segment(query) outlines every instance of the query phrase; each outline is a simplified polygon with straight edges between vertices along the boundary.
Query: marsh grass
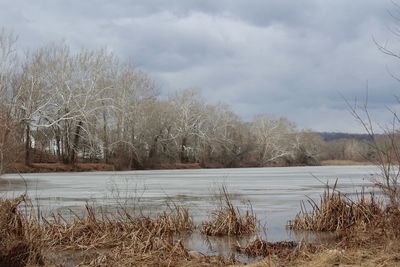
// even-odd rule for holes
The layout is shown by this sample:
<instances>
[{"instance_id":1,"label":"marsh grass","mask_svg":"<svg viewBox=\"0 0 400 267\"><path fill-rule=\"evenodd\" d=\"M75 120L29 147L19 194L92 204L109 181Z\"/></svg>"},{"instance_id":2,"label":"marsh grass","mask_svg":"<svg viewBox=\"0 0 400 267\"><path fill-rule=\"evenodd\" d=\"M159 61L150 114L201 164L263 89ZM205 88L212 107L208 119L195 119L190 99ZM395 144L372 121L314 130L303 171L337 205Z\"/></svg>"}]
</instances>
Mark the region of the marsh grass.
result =
<instances>
[{"instance_id":1,"label":"marsh grass","mask_svg":"<svg viewBox=\"0 0 400 267\"><path fill-rule=\"evenodd\" d=\"M40 264L44 262L41 255L42 249L42 244L41 240L36 238L38 233L36 230L30 227L35 223L29 221L18 208L20 204L26 201L24 195L14 199L4 199L0 200L0 266L25 266L29 264Z\"/></svg>"},{"instance_id":2,"label":"marsh grass","mask_svg":"<svg viewBox=\"0 0 400 267\"><path fill-rule=\"evenodd\" d=\"M257 232L258 221L256 216L253 211L250 205L243 214L239 209L240 208L234 206L230 198L227 190L225 186L221 186L221 194L222 198L219 206L217 210L213 212L211 219L208 221L203 223L201 229L201 233L210 236L241 236L246 235L253 234Z\"/></svg>"},{"instance_id":3,"label":"marsh grass","mask_svg":"<svg viewBox=\"0 0 400 267\"><path fill-rule=\"evenodd\" d=\"M400 206L391 204L386 206L382 206L380 216L376 216L367 224L356 224L349 228L338 232L338 237L339 243L337 244L341 247L347 248L379 246L384 245L393 241L397 242L400 237Z\"/></svg>"},{"instance_id":4,"label":"marsh grass","mask_svg":"<svg viewBox=\"0 0 400 267\"><path fill-rule=\"evenodd\" d=\"M67 219L59 214L44 218L40 213L25 196L13 199L0 199L0 266L32 266L43 265L50 266L67 265L73 262L82 266L174 266L178 265L195 266L219 266L237 263L234 259L190 253L182 241L175 238L181 234L192 232L194 226L187 208L176 205L171 205L168 210L153 217L131 214L126 210L121 210L115 218L112 214L104 213L87 204L85 208L84 216L73 215ZM65 255L70 258L65 261ZM64 261L58 258L64 256Z\"/></svg>"},{"instance_id":5,"label":"marsh grass","mask_svg":"<svg viewBox=\"0 0 400 267\"><path fill-rule=\"evenodd\" d=\"M298 213L293 221L289 221L288 228L294 230L325 231L340 231L352 228L352 227L369 225L384 215L382 202L376 200L373 194L366 195L366 193L362 192L358 194L355 200L351 199L336 189L337 181L331 189L328 185L321 198L319 204L310 199L309 198L308 203L312 208L311 212L308 212L305 203L302 201L301 211Z\"/></svg>"},{"instance_id":6,"label":"marsh grass","mask_svg":"<svg viewBox=\"0 0 400 267\"><path fill-rule=\"evenodd\" d=\"M45 219L41 229L45 234L45 241L52 246L62 246L67 249L98 248L106 248L110 247L141 244L141 240L148 239L148 246L152 245L150 241L156 238L160 238L164 239L176 233L187 231L191 231L193 224L186 208L177 207L175 213L162 213L154 218L146 217L134 217L125 212L126 217L117 219L112 215L96 214L93 207L86 205L86 216L81 217L77 216L71 219L65 219L61 217L54 216L50 221Z\"/></svg>"},{"instance_id":7,"label":"marsh grass","mask_svg":"<svg viewBox=\"0 0 400 267\"><path fill-rule=\"evenodd\" d=\"M310 200L309 203L312 208L312 212L307 212L303 202L301 212L297 215L293 221L289 222L288 227L293 230L307 230L316 232L327 231L335 233L335 239L332 240L335 249L369 250L373 248L383 249L388 244L392 242L397 242L400 237L400 205L395 202L383 191L382 199L378 201L373 194L367 194L363 192L357 194L355 198L351 199L336 189L336 182L333 188L327 187L318 204Z\"/></svg>"}]
</instances>

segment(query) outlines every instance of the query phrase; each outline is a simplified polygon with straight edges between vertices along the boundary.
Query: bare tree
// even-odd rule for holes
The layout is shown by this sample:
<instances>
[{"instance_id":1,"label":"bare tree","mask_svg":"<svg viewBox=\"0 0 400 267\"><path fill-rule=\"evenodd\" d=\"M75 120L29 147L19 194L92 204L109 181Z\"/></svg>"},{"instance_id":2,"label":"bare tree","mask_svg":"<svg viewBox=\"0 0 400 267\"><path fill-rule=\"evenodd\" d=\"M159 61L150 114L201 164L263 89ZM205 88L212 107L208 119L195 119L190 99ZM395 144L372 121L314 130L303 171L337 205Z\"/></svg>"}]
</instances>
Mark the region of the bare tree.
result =
<instances>
[{"instance_id":1,"label":"bare tree","mask_svg":"<svg viewBox=\"0 0 400 267\"><path fill-rule=\"evenodd\" d=\"M184 163L198 159L200 139L204 137L204 103L198 91L191 89L189 90L185 90L178 92L171 96L169 100L173 106L176 118L174 122L174 137L178 150L180 162Z\"/></svg>"},{"instance_id":2,"label":"bare tree","mask_svg":"<svg viewBox=\"0 0 400 267\"><path fill-rule=\"evenodd\" d=\"M115 164L122 168L144 168L148 166L165 162L198 163L216 163L229 167L239 166L245 161L254 161L254 154L260 165L292 162L301 149L306 155L316 155L315 149L308 140L315 140L297 134L298 131L293 123L283 118L274 118L263 115L259 116L251 123L243 122L226 104L208 105L197 90L185 90L177 92L164 101L158 98L158 90L153 80L147 75L130 64L120 63L117 57L105 50L83 50L73 53L67 45L52 45L43 47L31 53L27 53L21 64L13 65L15 53L13 36L2 33L0 40L1 49L0 104L0 148L2 152L0 159L4 162L4 145L9 144L10 136L18 140L12 140L25 150L25 162L28 166L34 160L52 160L52 155L65 163L74 163L79 160L102 161ZM15 134L10 135L11 129Z\"/></svg>"},{"instance_id":3,"label":"bare tree","mask_svg":"<svg viewBox=\"0 0 400 267\"><path fill-rule=\"evenodd\" d=\"M395 111L391 110L392 116L392 122L387 125L377 125L372 118L368 106L368 96L363 105L358 105L356 101L353 105L347 102L348 109L362 126L368 135L370 140L369 144L370 148L374 155L371 159L375 165L379 167L381 174L381 176L375 179L375 185L382 189L386 196L388 196L392 204L396 204L400 203L400 122L400 118ZM383 133L379 135L376 133L377 129Z\"/></svg>"},{"instance_id":4,"label":"bare tree","mask_svg":"<svg viewBox=\"0 0 400 267\"><path fill-rule=\"evenodd\" d=\"M217 162L227 167L233 167L238 166L245 156L249 151L247 144L244 139L243 135L243 131L244 126L237 115L235 114L227 104L219 103L216 105L207 105L206 110L205 125L206 129L202 145L202 160L205 164L208 162Z\"/></svg>"},{"instance_id":5,"label":"bare tree","mask_svg":"<svg viewBox=\"0 0 400 267\"><path fill-rule=\"evenodd\" d=\"M294 152L293 147L293 134L295 131L295 124L284 118L280 118L276 119L266 115L258 115L253 121L251 127L251 131L254 136L257 148L258 159L261 165L275 162L279 160L283 160L287 157L292 157Z\"/></svg>"},{"instance_id":6,"label":"bare tree","mask_svg":"<svg viewBox=\"0 0 400 267\"><path fill-rule=\"evenodd\" d=\"M326 152L327 146L326 142L322 138L320 134L313 132L309 130L303 130L294 134L294 154L293 159L295 164L306 165L316 165L320 164L321 158L325 156L324 153Z\"/></svg>"},{"instance_id":7,"label":"bare tree","mask_svg":"<svg viewBox=\"0 0 400 267\"><path fill-rule=\"evenodd\" d=\"M17 70L17 56L15 48L17 39L12 33L3 29L0 32L0 175L15 162L18 156L19 147L18 146L18 126L13 118L15 111L12 96L12 89L14 76Z\"/></svg>"},{"instance_id":8,"label":"bare tree","mask_svg":"<svg viewBox=\"0 0 400 267\"><path fill-rule=\"evenodd\" d=\"M112 112L112 116L111 120L113 124L115 134L111 138L109 148L119 161L120 165L124 161L127 168L142 168L145 160L148 156L148 152L150 149L150 144L147 138L146 132L148 115L147 112L148 106L152 104L156 99L158 92L153 81L144 73L138 70L129 64L122 67L117 77L113 91L114 105Z\"/></svg>"}]
</instances>

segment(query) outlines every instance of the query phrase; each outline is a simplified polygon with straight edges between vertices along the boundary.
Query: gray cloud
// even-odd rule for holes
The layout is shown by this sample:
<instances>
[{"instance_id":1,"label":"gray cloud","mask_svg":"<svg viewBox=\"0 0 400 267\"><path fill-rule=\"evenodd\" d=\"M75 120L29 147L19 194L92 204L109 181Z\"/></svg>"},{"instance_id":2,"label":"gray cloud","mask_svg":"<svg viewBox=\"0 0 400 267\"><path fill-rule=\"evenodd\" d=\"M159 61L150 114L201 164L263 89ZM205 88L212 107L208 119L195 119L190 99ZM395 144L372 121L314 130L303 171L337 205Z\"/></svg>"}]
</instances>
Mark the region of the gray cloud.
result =
<instances>
[{"instance_id":1,"label":"gray cloud","mask_svg":"<svg viewBox=\"0 0 400 267\"><path fill-rule=\"evenodd\" d=\"M140 68L150 73L161 87L164 95L175 90L194 87L200 89L207 100L213 102L223 101L231 104L236 112L246 120L259 113L269 113L279 116L286 116L302 127L331 131L362 131L347 111L343 96L349 99L365 97L367 82L370 106L379 121L389 120L390 116L386 112L386 106L397 108L393 95L397 95L398 85L387 72L387 68L398 74L397 62L379 52L372 40L373 36L384 44L387 40L395 49L398 44L389 30L396 21L387 13L393 7L389 1L363 0L320 1L316 0L302 1L276 0L271 1L255 0L251 1L215 0L198 1L190 0L106 1L102 0L72 1L18 0L12 1L0 0L0 25L19 33L21 49L33 49L47 43L64 41L75 49L86 47L93 48L106 47L127 60L131 60Z\"/></svg>"}]
</instances>

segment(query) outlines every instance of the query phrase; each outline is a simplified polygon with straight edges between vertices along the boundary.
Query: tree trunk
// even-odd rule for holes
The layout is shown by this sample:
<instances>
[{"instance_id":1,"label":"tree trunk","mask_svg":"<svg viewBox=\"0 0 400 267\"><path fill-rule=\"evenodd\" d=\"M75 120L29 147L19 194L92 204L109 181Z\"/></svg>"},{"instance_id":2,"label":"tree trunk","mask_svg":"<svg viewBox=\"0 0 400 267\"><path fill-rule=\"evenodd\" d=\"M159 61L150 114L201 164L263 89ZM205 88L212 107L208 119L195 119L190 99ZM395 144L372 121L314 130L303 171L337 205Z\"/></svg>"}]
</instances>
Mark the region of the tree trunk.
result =
<instances>
[{"instance_id":1,"label":"tree trunk","mask_svg":"<svg viewBox=\"0 0 400 267\"><path fill-rule=\"evenodd\" d=\"M61 136L59 127L57 127L55 131L56 132L55 136L56 142L56 151L58 160L62 159L61 158Z\"/></svg>"},{"instance_id":2,"label":"tree trunk","mask_svg":"<svg viewBox=\"0 0 400 267\"><path fill-rule=\"evenodd\" d=\"M80 136L80 132L82 125L82 121L79 121L78 125L77 125L75 130L74 139L71 152L70 154L71 156L71 160L69 161L73 164L76 163L76 152L78 148L79 140Z\"/></svg>"},{"instance_id":3,"label":"tree trunk","mask_svg":"<svg viewBox=\"0 0 400 267\"><path fill-rule=\"evenodd\" d=\"M103 152L104 162L108 164L109 162L109 155L108 157L109 149L107 127L108 127L106 113L107 112L103 111Z\"/></svg>"},{"instance_id":4,"label":"tree trunk","mask_svg":"<svg viewBox=\"0 0 400 267\"><path fill-rule=\"evenodd\" d=\"M187 139L188 138L184 137L182 139L180 155L180 159L181 163L187 163L188 159L187 161L186 148Z\"/></svg>"},{"instance_id":5,"label":"tree trunk","mask_svg":"<svg viewBox=\"0 0 400 267\"><path fill-rule=\"evenodd\" d=\"M30 126L28 123L26 126L26 130L25 135L26 133L25 148L25 164L29 166L31 163L31 143L30 130Z\"/></svg>"},{"instance_id":6,"label":"tree trunk","mask_svg":"<svg viewBox=\"0 0 400 267\"><path fill-rule=\"evenodd\" d=\"M159 136L156 136L153 141L153 143L150 150L149 155L149 159L157 159L158 153L158 140Z\"/></svg>"}]
</instances>

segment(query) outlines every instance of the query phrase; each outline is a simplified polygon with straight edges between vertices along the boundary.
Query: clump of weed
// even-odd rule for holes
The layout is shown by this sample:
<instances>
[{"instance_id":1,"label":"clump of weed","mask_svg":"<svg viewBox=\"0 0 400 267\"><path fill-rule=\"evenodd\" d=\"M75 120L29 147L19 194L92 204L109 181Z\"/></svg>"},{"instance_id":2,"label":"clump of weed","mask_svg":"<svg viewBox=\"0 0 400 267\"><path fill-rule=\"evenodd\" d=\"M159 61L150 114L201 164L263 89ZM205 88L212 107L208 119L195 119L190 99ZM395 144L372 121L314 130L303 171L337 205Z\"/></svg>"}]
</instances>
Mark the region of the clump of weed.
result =
<instances>
[{"instance_id":1,"label":"clump of weed","mask_svg":"<svg viewBox=\"0 0 400 267\"><path fill-rule=\"evenodd\" d=\"M308 202L312 207L312 211L308 213L303 201L302 205L302 209L300 213L298 213L294 220L289 222L288 227L294 230L327 231L340 231L351 228L357 225L366 225L370 224L378 218L383 216L382 204L374 199L376 198L371 194L369 198L364 193L360 193L358 200L353 200L347 197L339 191L336 190L336 182L333 189L327 188L322 196L321 196L319 205L310 199Z\"/></svg>"},{"instance_id":2,"label":"clump of weed","mask_svg":"<svg viewBox=\"0 0 400 267\"><path fill-rule=\"evenodd\" d=\"M21 196L14 199L0 199L0 266L25 266L29 264L43 264L41 253L41 249L42 249L40 241L35 238L36 231L30 229L30 222L28 222L26 217L18 210L18 206L23 202L25 202L25 196Z\"/></svg>"},{"instance_id":3,"label":"clump of weed","mask_svg":"<svg viewBox=\"0 0 400 267\"><path fill-rule=\"evenodd\" d=\"M307 212L304 203L302 203L302 211L296 216L294 220L289 222L288 227L293 230L324 231L334 232L336 235L337 245L342 248L357 248L382 245L393 240L397 240L400 236L400 205L393 201L384 193L381 201L377 201L373 194L358 193L356 199L351 199L336 189L336 183L332 189L327 188L321 198L319 205L309 199L309 203L312 207L312 212Z\"/></svg>"},{"instance_id":4,"label":"clump of weed","mask_svg":"<svg viewBox=\"0 0 400 267\"><path fill-rule=\"evenodd\" d=\"M193 224L187 208L176 206L174 210L169 213L165 212L153 218L144 216L136 217L132 216L125 210L118 213L126 216L117 218L112 215L97 214L93 207L86 205L86 216L82 217L75 215L73 219L67 220L60 216L53 216L52 220L45 220L43 228L45 235L46 242L52 246L65 246L65 248L73 248L77 249L88 248L106 248L118 246L134 245L141 244L141 240L149 240L146 247L151 246L150 242L155 238L170 238L173 234L191 231L193 227Z\"/></svg>"},{"instance_id":5,"label":"clump of weed","mask_svg":"<svg viewBox=\"0 0 400 267\"><path fill-rule=\"evenodd\" d=\"M87 215L81 218L77 216L70 222L56 216L52 221L47 221L43 227L47 244L57 251L65 249L70 250L90 252L91 256L84 258L81 264L85 266L180 266L195 266L199 265L206 266L223 266L236 263L238 261L225 258L191 254L182 241L176 239L176 234L179 234L192 231L194 227L187 208L174 205L170 212L164 212L152 218L144 216L135 217L126 211L119 212L118 220L111 215L96 214L94 208L87 205L86 210ZM125 217L120 216L125 213Z\"/></svg>"},{"instance_id":6,"label":"clump of weed","mask_svg":"<svg viewBox=\"0 0 400 267\"><path fill-rule=\"evenodd\" d=\"M247 209L243 215L240 211L239 208L234 206L225 187L223 186L221 190L223 197L223 201L221 201L221 207L213 213L211 220L207 222L204 222L201 229L201 233L210 236L239 236L256 233L257 229L258 221L256 215L253 214L252 210Z\"/></svg>"}]
</instances>

